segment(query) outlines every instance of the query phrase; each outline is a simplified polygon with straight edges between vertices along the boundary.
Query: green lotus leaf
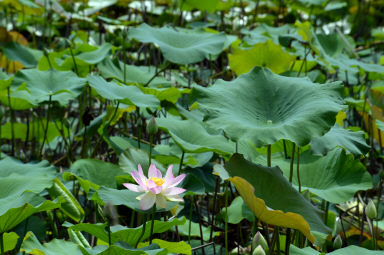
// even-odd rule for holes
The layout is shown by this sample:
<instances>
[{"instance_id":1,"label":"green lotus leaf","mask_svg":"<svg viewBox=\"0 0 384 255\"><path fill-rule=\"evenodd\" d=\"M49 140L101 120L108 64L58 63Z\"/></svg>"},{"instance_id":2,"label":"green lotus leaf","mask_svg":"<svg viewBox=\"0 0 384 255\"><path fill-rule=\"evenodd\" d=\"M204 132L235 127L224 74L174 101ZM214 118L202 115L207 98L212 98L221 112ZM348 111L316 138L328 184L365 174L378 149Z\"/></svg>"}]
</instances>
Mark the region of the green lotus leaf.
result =
<instances>
[{"instance_id":1,"label":"green lotus leaf","mask_svg":"<svg viewBox=\"0 0 384 255\"><path fill-rule=\"evenodd\" d=\"M383 254L382 251L375 251L352 245L339 249L329 253L321 253L310 247L306 247L302 249L299 248L293 245L290 245L290 254L293 255L319 255L323 254L330 255L363 255L361 254L368 255L379 255Z\"/></svg>"},{"instance_id":2,"label":"green lotus leaf","mask_svg":"<svg viewBox=\"0 0 384 255\"><path fill-rule=\"evenodd\" d=\"M165 241L161 239L153 239L152 242L159 245L160 248L166 248L169 254L170 253L175 253L179 254L192 255L191 246L185 242L184 241L176 242L171 242ZM138 247L144 247L150 244L148 243L150 242L146 242L144 243L140 243Z\"/></svg>"},{"instance_id":3,"label":"green lotus leaf","mask_svg":"<svg viewBox=\"0 0 384 255\"><path fill-rule=\"evenodd\" d=\"M136 249L133 248L124 243L117 243L115 244L110 246L100 245L93 247L92 249L88 248L82 248L83 254L90 255L145 255L164 255L168 254L168 253L167 249L161 248L160 249L159 245L154 243L148 246L142 248Z\"/></svg>"},{"instance_id":4,"label":"green lotus leaf","mask_svg":"<svg viewBox=\"0 0 384 255\"><path fill-rule=\"evenodd\" d=\"M279 76L264 68L255 67L251 72L245 74L230 82L219 80L210 88L195 87L193 93L199 105L199 109L205 112L208 118L207 122L212 128L223 129L226 135L235 140L245 139L254 143L257 148L274 143L282 139L287 139L303 146L309 143L313 137L324 135L334 125L337 114L343 106L340 95L341 83L316 84L305 78L296 78Z\"/></svg>"},{"instance_id":5,"label":"green lotus leaf","mask_svg":"<svg viewBox=\"0 0 384 255\"><path fill-rule=\"evenodd\" d=\"M70 71L63 72L52 69L45 71L40 71L36 69L29 69L27 70L22 70L17 73L16 74L12 84L12 86L18 87L24 83L26 84L26 88L32 96L34 101L30 103L40 103L46 101L48 101L50 96L52 96L52 101L57 101L62 105L66 105L70 99L74 99L80 94L85 81L84 79L78 78L76 74Z\"/></svg>"},{"instance_id":6,"label":"green lotus leaf","mask_svg":"<svg viewBox=\"0 0 384 255\"><path fill-rule=\"evenodd\" d=\"M0 162L0 177L2 178L10 176L12 174L16 174L24 176L33 177L52 177L56 176L56 168L50 165L48 161L43 161L36 163L24 163L11 157L4 157Z\"/></svg>"},{"instance_id":7,"label":"green lotus leaf","mask_svg":"<svg viewBox=\"0 0 384 255\"><path fill-rule=\"evenodd\" d=\"M185 152L197 153L210 152L214 152L220 154L225 154L227 155L233 153L235 149L235 144L232 142L227 140L224 136L211 134L207 131L201 123L193 120L182 120L171 117L166 118L158 118L156 121L160 129L164 130L170 134L174 140L180 147Z\"/></svg>"},{"instance_id":8,"label":"green lotus leaf","mask_svg":"<svg viewBox=\"0 0 384 255\"><path fill-rule=\"evenodd\" d=\"M54 239L47 243L41 244L33 232L28 232L25 237L23 243L21 247L21 251L23 251L29 254L37 254L54 255L52 254L59 255L64 255L68 254L75 255L83 255L78 245L74 243L63 240L58 239Z\"/></svg>"},{"instance_id":9,"label":"green lotus leaf","mask_svg":"<svg viewBox=\"0 0 384 255\"><path fill-rule=\"evenodd\" d=\"M119 165L126 173L130 173L132 171L137 171L138 169L138 165L140 164L142 168L145 175L147 176L149 167L149 156L147 152L141 149L133 148L128 148L124 153L120 155L119 161ZM167 169L161 164L157 161L152 159L151 163L156 165L157 168L161 171L164 176L165 174Z\"/></svg>"},{"instance_id":10,"label":"green lotus leaf","mask_svg":"<svg viewBox=\"0 0 384 255\"><path fill-rule=\"evenodd\" d=\"M129 31L129 36L143 43L152 43L158 45L164 56L164 58L171 62L184 65L199 62L212 55L216 55L220 54L224 47L226 40L226 36L223 34L214 34L206 32L202 32L193 30L167 28L169 27L155 28L144 23L136 28L131 28Z\"/></svg>"},{"instance_id":11,"label":"green lotus leaf","mask_svg":"<svg viewBox=\"0 0 384 255\"><path fill-rule=\"evenodd\" d=\"M119 241L124 242L134 247L139 238L140 238L143 227L142 225L138 227L134 228L128 228L124 226L120 225L111 226L111 243L114 244ZM106 224L98 224L82 223L74 225L68 223L64 225L75 231L83 231L88 233L108 243L109 240L108 233L105 228L106 228ZM174 218L170 220L166 221L161 221L155 220L154 224L153 233L162 233L169 230L173 227L179 225L185 225L187 219L183 218ZM146 241L150 236L150 227L147 227L151 224L148 220L145 230L144 234L141 238L141 241Z\"/></svg>"},{"instance_id":12,"label":"green lotus leaf","mask_svg":"<svg viewBox=\"0 0 384 255\"><path fill-rule=\"evenodd\" d=\"M34 214L39 212L51 210L60 207L61 199L59 201L54 201L46 200L38 195L30 192L26 192L18 196L8 196L7 199L0 199L1 203L0 210L0 233L6 232L12 229L30 216ZM24 180L25 183L25 177Z\"/></svg>"},{"instance_id":13,"label":"green lotus leaf","mask_svg":"<svg viewBox=\"0 0 384 255\"><path fill-rule=\"evenodd\" d=\"M254 221L254 215L252 212L244 202L244 201L241 196L237 196L232 202L230 206L228 206L228 223L234 224L238 224L239 223L244 219L246 219L251 222ZM221 215L224 219L225 215L225 209L224 207L221 211Z\"/></svg>"},{"instance_id":14,"label":"green lotus leaf","mask_svg":"<svg viewBox=\"0 0 384 255\"><path fill-rule=\"evenodd\" d=\"M122 175L126 174L119 166L109 163L94 159L80 159L73 163L73 164L70 168L70 172L63 173L63 177L66 181L75 178L79 181L79 183L86 193L88 193L90 188L97 190L102 186L112 188L116 188L116 176Z\"/></svg>"},{"instance_id":15,"label":"green lotus leaf","mask_svg":"<svg viewBox=\"0 0 384 255\"><path fill-rule=\"evenodd\" d=\"M347 201L352 198L357 191L362 190L366 190L372 188L372 181L370 175L362 164L358 159L354 159L352 154L348 154L341 148L335 148L325 156L320 156L312 155L310 151L303 152L300 156L300 178L302 189L308 189L313 193L324 199L333 203L342 203ZM276 153L272 158L272 165L278 165L281 169L286 177L289 178L290 166L289 168L290 160L285 159L283 155ZM293 184L297 186L298 184L296 166L296 162L294 163ZM263 159L256 160L256 162L266 162L265 156Z\"/></svg>"},{"instance_id":16,"label":"green lotus leaf","mask_svg":"<svg viewBox=\"0 0 384 255\"><path fill-rule=\"evenodd\" d=\"M238 176L248 181L254 188L254 192L257 197L263 199L267 206L275 210L280 210L284 212L290 212L300 214L308 223L312 231L317 231L323 233L330 233L331 231L328 227L324 225L322 218L320 216L320 211L301 195L288 181L282 174L280 169L277 167L270 168L259 165L246 160L239 154L234 154L225 166L226 169L231 176Z\"/></svg>"},{"instance_id":17,"label":"green lotus leaf","mask_svg":"<svg viewBox=\"0 0 384 255\"><path fill-rule=\"evenodd\" d=\"M273 72L279 74L288 71L297 57L291 55L283 50L281 46L269 40L264 43L259 43L249 49L235 48L232 54L228 56L230 68L238 75L244 74L249 72L253 67L257 66L270 68Z\"/></svg>"},{"instance_id":18,"label":"green lotus leaf","mask_svg":"<svg viewBox=\"0 0 384 255\"><path fill-rule=\"evenodd\" d=\"M122 103L133 105L141 107L157 107L159 104L159 102L155 96L151 95L144 94L140 89L135 86L119 85L113 82L108 82L104 80L101 76L89 75L87 78L89 85L97 91L99 95L106 99L113 100L118 100Z\"/></svg>"},{"instance_id":19,"label":"green lotus leaf","mask_svg":"<svg viewBox=\"0 0 384 255\"><path fill-rule=\"evenodd\" d=\"M4 54L9 60L18 61L25 67L28 68L33 68L37 66L38 61L43 55L44 54L40 51L32 49L15 42L9 42L5 44L0 44L0 48L1 47Z\"/></svg>"},{"instance_id":20,"label":"green lotus leaf","mask_svg":"<svg viewBox=\"0 0 384 255\"><path fill-rule=\"evenodd\" d=\"M310 144L313 154L318 155L324 155L337 146L341 146L347 151L357 157L361 155L365 155L370 149L365 140L364 132L360 131L356 132L343 128L337 124L334 125L327 134L321 137L314 137Z\"/></svg>"},{"instance_id":21,"label":"green lotus leaf","mask_svg":"<svg viewBox=\"0 0 384 255\"><path fill-rule=\"evenodd\" d=\"M112 47L112 45L108 43L105 43L98 48L92 51L83 52L78 55L76 55L76 58L81 60L89 64L96 64L100 62L105 58L107 57Z\"/></svg>"},{"instance_id":22,"label":"green lotus leaf","mask_svg":"<svg viewBox=\"0 0 384 255\"><path fill-rule=\"evenodd\" d=\"M123 62L117 60L113 61L107 58L98 64L98 68L105 79L106 78L113 78L119 80L120 82L124 82L124 68L125 70L125 83L131 83L146 84L156 73L156 68L151 66L145 66L125 65L125 68ZM169 87L173 82L169 81L162 77L156 77L150 82L149 86L162 86Z\"/></svg>"}]
</instances>

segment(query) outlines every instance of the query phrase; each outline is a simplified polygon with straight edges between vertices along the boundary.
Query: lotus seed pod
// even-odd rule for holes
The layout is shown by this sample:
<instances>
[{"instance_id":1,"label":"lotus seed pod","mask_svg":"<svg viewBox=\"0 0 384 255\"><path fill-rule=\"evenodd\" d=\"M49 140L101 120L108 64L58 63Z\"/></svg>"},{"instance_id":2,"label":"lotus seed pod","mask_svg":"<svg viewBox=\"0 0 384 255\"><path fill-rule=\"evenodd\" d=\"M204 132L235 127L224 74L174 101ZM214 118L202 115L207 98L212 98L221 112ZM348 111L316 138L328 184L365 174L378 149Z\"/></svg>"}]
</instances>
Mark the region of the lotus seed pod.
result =
<instances>
[{"instance_id":1,"label":"lotus seed pod","mask_svg":"<svg viewBox=\"0 0 384 255\"><path fill-rule=\"evenodd\" d=\"M151 135L153 135L157 133L158 131L158 127L156 121L154 117L152 117L149 121L146 128L148 133Z\"/></svg>"},{"instance_id":2,"label":"lotus seed pod","mask_svg":"<svg viewBox=\"0 0 384 255\"><path fill-rule=\"evenodd\" d=\"M340 249L342 247L342 243L343 243L340 235L337 235L335 239L334 238L333 247L336 251L336 249Z\"/></svg>"},{"instance_id":3,"label":"lotus seed pod","mask_svg":"<svg viewBox=\"0 0 384 255\"><path fill-rule=\"evenodd\" d=\"M370 199L367 206L366 207L366 213L367 217L371 219L375 219L377 216L377 210L375 205L373 201Z\"/></svg>"},{"instance_id":4,"label":"lotus seed pod","mask_svg":"<svg viewBox=\"0 0 384 255\"><path fill-rule=\"evenodd\" d=\"M257 246L262 245L260 246L264 249L262 250L268 250L268 245L265 239L262 234L258 231L255 235L252 242L252 250L256 248Z\"/></svg>"},{"instance_id":5,"label":"lotus seed pod","mask_svg":"<svg viewBox=\"0 0 384 255\"><path fill-rule=\"evenodd\" d=\"M252 255L266 255L264 249L260 246L262 245L258 245L253 252Z\"/></svg>"}]
</instances>

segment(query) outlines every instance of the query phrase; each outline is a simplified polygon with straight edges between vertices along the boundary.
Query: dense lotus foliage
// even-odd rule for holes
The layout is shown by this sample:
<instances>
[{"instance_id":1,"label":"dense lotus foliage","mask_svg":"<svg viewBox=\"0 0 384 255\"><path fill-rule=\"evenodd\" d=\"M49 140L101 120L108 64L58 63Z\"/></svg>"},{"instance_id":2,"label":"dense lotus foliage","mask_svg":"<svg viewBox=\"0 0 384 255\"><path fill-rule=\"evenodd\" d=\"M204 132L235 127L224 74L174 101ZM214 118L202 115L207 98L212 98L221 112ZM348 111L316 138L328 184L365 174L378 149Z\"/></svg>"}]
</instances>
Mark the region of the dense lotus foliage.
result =
<instances>
[{"instance_id":1,"label":"dense lotus foliage","mask_svg":"<svg viewBox=\"0 0 384 255\"><path fill-rule=\"evenodd\" d=\"M53 254L58 255L137 254L160 255L164 254L207 255L213 254L286 255L369 255L384 254L384 203L383 199L384 157L384 2L380 0L73 0L0 0L0 254Z\"/></svg>"}]
</instances>

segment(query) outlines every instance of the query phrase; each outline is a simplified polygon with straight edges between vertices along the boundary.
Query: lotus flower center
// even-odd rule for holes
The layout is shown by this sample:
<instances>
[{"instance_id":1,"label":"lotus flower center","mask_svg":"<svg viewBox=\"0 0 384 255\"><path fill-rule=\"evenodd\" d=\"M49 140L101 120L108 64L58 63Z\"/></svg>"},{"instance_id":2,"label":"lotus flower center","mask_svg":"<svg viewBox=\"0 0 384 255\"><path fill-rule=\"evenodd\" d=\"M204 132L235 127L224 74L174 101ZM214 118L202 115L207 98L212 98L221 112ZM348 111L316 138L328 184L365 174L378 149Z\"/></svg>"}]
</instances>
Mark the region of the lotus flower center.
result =
<instances>
[{"instance_id":1,"label":"lotus flower center","mask_svg":"<svg viewBox=\"0 0 384 255\"><path fill-rule=\"evenodd\" d=\"M160 185L164 184L165 180L161 178L153 177L149 179L151 180L158 186L162 186Z\"/></svg>"}]
</instances>

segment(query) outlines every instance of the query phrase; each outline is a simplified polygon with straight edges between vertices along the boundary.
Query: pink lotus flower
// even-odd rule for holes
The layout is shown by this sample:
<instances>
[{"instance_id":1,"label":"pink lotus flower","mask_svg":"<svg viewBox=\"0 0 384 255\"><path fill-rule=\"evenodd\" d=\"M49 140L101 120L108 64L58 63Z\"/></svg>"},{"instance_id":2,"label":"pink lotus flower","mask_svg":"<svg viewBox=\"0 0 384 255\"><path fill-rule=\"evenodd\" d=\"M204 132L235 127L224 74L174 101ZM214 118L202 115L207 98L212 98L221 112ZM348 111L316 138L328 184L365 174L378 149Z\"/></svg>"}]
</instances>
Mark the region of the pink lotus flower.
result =
<instances>
[{"instance_id":1,"label":"pink lotus flower","mask_svg":"<svg viewBox=\"0 0 384 255\"><path fill-rule=\"evenodd\" d=\"M140 201L140 208L143 210L147 210L153 207L155 203L158 208L166 208L166 201L184 201L178 195L184 192L186 189L175 187L185 178L185 174L182 174L176 177L174 177L172 170L172 164L168 169L164 178L163 179L162 174L153 163L148 170L148 178L144 176L143 171L140 164L138 166L139 171L132 171L131 174L134 179L139 185L127 183L122 184L127 188L135 192L146 192L136 198Z\"/></svg>"}]
</instances>

